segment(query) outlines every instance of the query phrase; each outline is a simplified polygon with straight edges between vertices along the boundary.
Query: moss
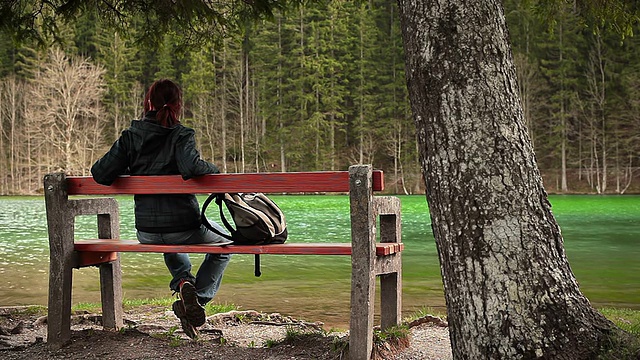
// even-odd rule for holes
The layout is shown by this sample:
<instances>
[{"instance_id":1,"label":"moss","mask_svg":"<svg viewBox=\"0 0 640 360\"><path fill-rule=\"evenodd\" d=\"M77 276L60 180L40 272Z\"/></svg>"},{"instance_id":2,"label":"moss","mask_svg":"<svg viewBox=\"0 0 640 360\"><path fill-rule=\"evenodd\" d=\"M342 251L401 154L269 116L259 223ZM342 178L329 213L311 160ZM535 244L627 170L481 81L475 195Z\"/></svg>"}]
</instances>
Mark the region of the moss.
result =
<instances>
[{"instance_id":1,"label":"moss","mask_svg":"<svg viewBox=\"0 0 640 360\"><path fill-rule=\"evenodd\" d=\"M640 336L636 334L632 334L623 330L618 328L619 329L614 329L608 338L605 340L600 352L597 357L598 360L636 360L640 359Z\"/></svg>"}]
</instances>

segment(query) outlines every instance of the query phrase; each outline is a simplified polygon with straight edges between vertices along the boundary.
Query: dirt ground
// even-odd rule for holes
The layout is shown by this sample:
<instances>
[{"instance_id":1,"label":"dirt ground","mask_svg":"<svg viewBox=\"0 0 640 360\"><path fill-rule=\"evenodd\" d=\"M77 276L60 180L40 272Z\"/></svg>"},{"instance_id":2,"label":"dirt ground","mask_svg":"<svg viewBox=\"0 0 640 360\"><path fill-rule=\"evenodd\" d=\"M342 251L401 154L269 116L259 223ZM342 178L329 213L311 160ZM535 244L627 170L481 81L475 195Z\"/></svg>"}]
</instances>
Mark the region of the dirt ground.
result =
<instances>
[{"instance_id":1,"label":"dirt ground","mask_svg":"<svg viewBox=\"0 0 640 360\"><path fill-rule=\"evenodd\" d=\"M125 312L125 327L119 331L102 331L100 315L80 312L72 316L72 327L71 342L58 351L50 350L46 343L46 310L41 307L22 307L0 308L0 358L8 360L21 359L38 360L51 359L78 360L99 359L103 360L150 359L223 359L246 360L267 359L271 360L298 359L330 360L346 358L348 339L347 332L327 332L322 329L322 324L303 321L276 314L265 314L254 311L234 311L208 317L207 322L200 330L200 337L196 340L189 339L182 331L176 318L170 310L156 306L148 306ZM377 343L377 359L450 359L450 348L445 348L443 354L427 355L418 341L411 345L408 338L404 341L391 341ZM441 333L436 341L448 346L448 338L444 339L446 328L434 318L415 323L418 328L425 325ZM412 347L421 347L414 353L410 351Z\"/></svg>"}]
</instances>

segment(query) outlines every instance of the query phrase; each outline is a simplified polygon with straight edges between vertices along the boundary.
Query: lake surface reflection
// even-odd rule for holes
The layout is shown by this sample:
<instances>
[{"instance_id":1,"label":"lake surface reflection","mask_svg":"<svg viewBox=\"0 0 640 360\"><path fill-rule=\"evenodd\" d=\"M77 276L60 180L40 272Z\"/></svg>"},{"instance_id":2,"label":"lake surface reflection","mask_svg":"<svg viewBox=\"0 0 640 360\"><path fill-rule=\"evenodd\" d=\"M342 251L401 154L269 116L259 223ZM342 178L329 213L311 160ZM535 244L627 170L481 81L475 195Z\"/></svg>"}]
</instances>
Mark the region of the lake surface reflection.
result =
<instances>
[{"instance_id":1,"label":"lake surface reflection","mask_svg":"<svg viewBox=\"0 0 640 360\"><path fill-rule=\"evenodd\" d=\"M596 305L640 309L640 196L551 196L555 216L562 227L567 254L583 292ZM234 255L226 273L221 289L214 302L236 304L245 309L255 309L267 312L278 312L312 321L323 321L327 327L347 327L349 314L350 278L350 258L341 256L262 256L262 277L253 277L253 255ZM15 305L46 305L48 282L48 242L43 197L6 197L0 199L0 306ZM403 240L406 247L403 257L403 309L406 314L426 306L444 311L444 301L438 260L424 196L402 196ZM295 196L273 196L286 214L291 242L348 242L350 238L348 196ZM169 276L160 254L123 253L122 257L124 296L128 298L171 297L168 286ZM98 272L95 267L74 271L73 302L99 302ZM132 197L118 197L121 207L121 238L134 239ZM79 217L76 222L77 239L96 237L95 217ZM196 269L203 255L194 254L192 258ZM215 218L213 208L210 217Z\"/></svg>"}]
</instances>

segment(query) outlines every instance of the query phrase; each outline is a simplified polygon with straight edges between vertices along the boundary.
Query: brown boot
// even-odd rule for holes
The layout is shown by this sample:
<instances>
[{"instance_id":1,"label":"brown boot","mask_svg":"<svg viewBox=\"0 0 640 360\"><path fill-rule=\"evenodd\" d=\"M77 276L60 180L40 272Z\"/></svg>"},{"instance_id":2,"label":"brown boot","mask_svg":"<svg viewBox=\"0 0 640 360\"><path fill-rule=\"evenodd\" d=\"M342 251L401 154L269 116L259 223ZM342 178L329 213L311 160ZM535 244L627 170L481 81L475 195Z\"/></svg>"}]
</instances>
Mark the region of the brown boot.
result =
<instances>
[{"instance_id":1,"label":"brown boot","mask_svg":"<svg viewBox=\"0 0 640 360\"><path fill-rule=\"evenodd\" d=\"M172 304L172 308L174 313L179 319L181 323L181 327L187 336L195 340L199 335L198 330L191 324L189 322L187 318L187 314L184 306L182 300L177 300Z\"/></svg>"},{"instance_id":2,"label":"brown boot","mask_svg":"<svg viewBox=\"0 0 640 360\"><path fill-rule=\"evenodd\" d=\"M202 326L206 321L206 314L204 308L199 304L196 290L195 286L191 283L187 281L183 281L180 285L180 297L184 305L184 308L186 312L186 316L190 324L196 327Z\"/></svg>"}]
</instances>

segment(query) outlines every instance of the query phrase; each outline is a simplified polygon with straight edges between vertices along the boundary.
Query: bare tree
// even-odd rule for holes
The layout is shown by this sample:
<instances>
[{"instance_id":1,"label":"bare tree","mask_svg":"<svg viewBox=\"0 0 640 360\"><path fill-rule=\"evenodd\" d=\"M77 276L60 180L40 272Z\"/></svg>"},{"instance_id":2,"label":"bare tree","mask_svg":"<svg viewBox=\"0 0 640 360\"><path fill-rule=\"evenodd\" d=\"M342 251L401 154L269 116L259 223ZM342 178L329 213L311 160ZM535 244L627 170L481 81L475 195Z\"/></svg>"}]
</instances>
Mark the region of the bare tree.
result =
<instances>
[{"instance_id":1,"label":"bare tree","mask_svg":"<svg viewBox=\"0 0 640 360\"><path fill-rule=\"evenodd\" d=\"M28 184L28 181L22 181L23 168L28 165L28 151L23 119L25 106L25 90L27 86L24 81L19 79L15 76L11 75L4 79L2 86L0 105L2 119L0 143L2 163L0 170L3 176L1 192L14 194L21 193L25 190L24 186Z\"/></svg>"},{"instance_id":2,"label":"bare tree","mask_svg":"<svg viewBox=\"0 0 640 360\"><path fill-rule=\"evenodd\" d=\"M48 60L42 64L41 75L34 80L29 99L28 113L26 117L33 138L38 140L38 144L46 149L47 158L41 159L41 163L48 164L49 170L60 169L70 173L80 174L89 167L93 159L90 154L97 145L94 137L103 126L102 117L103 113L100 103L105 90L102 76L105 72L101 67L94 65L84 58L68 58L60 48L50 50Z\"/></svg>"},{"instance_id":3,"label":"bare tree","mask_svg":"<svg viewBox=\"0 0 640 360\"><path fill-rule=\"evenodd\" d=\"M588 101L591 105L591 112L592 136L593 166L595 167L596 181L596 190L599 194L603 193L607 190L608 156L608 145L607 133L608 121L605 109L607 101L606 87L604 51L603 46L603 41L600 29L596 29L594 36L594 40L589 59L587 73L587 87ZM598 153L598 146L600 146L600 157Z\"/></svg>"},{"instance_id":4,"label":"bare tree","mask_svg":"<svg viewBox=\"0 0 640 360\"><path fill-rule=\"evenodd\" d=\"M6 133L4 125L4 97L0 96L0 194L6 194L8 186L8 180L6 175L7 171L7 161L6 156L5 141ZM0 81L0 95L5 94L4 93L4 83Z\"/></svg>"}]
</instances>

